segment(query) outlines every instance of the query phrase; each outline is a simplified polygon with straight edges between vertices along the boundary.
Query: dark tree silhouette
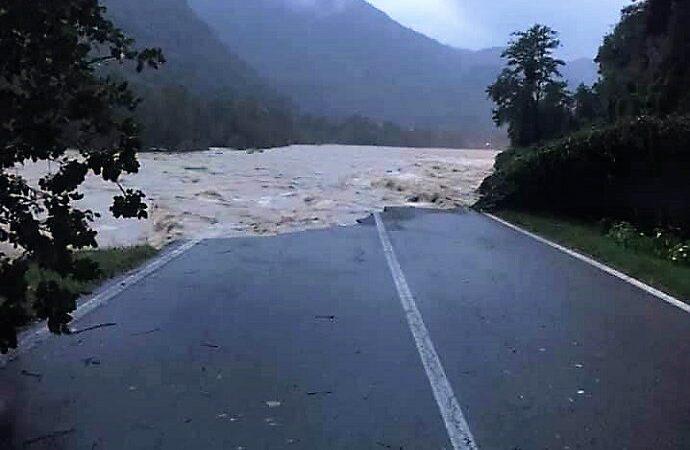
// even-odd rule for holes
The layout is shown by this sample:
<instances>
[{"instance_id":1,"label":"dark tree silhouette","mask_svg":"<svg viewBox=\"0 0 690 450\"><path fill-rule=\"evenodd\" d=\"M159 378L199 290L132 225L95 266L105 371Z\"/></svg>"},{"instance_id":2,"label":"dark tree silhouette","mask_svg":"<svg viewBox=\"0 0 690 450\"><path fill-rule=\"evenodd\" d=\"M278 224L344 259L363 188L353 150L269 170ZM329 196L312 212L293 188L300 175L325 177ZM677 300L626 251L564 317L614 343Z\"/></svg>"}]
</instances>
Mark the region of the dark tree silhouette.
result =
<instances>
[{"instance_id":1,"label":"dark tree silhouette","mask_svg":"<svg viewBox=\"0 0 690 450\"><path fill-rule=\"evenodd\" d=\"M557 33L547 26L536 25L523 32L516 32L502 56L506 61L506 66L501 73L495 83L488 87L487 94L496 105L493 116L495 123L499 126L507 125L512 144L518 146L525 146L549 138L556 137L564 131L561 125L564 121L556 120L550 125L543 123L543 117L550 116L556 111L565 116L567 112L567 98L566 85L561 79L559 68L564 62L554 57L552 52L560 46Z\"/></svg>"},{"instance_id":2,"label":"dark tree silhouette","mask_svg":"<svg viewBox=\"0 0 690 450\"><path fill-rule=\"evenodd\" d=\"M72 203L82 197L79 187L90 172L120 186L121 194L114 197L110 210L114 216L143 218L147 215L143 192L121 188L118 180L123 173L134 173L140 168L135 155L140 146L137 125L131 116L138 102L125 83L115 81L106 75L105 66L131 62L139 72L147 66L155 68L164 61L160 49L135 50L132 41L106 18L98 0L4 0L0 5L0 141L0 288L0 351L5 352L17 344L16 329L27 323L32 315L47 320L51 332L69 333L70 313L76 308L76 295L61 285L60 280L68 278L87 279L96 276L97 268L86 260L73 257L74 250L96 246L96 232L89 227L95 213L77 208ZM33 185L12 169L25 162L49 161L58 169ZM36 264L44 275L35 289L29 290L25 277L31 264ZM20 256L10 258L5 250L13 246Z\"/></svg>"}]
</instances>

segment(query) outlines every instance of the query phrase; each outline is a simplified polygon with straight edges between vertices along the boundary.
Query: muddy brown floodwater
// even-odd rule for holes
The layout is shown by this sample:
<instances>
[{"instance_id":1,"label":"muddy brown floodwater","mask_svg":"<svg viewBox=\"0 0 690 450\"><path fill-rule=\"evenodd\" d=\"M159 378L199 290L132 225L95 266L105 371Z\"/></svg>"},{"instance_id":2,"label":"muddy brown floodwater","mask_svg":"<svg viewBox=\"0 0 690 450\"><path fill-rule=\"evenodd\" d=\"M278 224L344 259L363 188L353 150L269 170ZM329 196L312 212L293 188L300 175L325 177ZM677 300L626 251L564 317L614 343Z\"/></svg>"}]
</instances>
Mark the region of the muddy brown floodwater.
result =
<instances>
[{"instance_id":1,"label":"muddy brown floodwater","mask_svg":"<svg viewBox=\"0 0 690 450\"><path fill-rule=\"evenodd\" d=\"M139 156L142 166L138 174L123 178L124 186L141 188L147 195L151 213L148 221L116 220L107 212L112 196L118 193L116 188L91 176L80 190L86 195L80 206L101 212L102 216L94 225L101 246L120 246L144 243L160 246L178 238L275 234L308 229L352 224L375 210L388 206L416 205L421 207L450 208L471 204L476 198L476 190L482 179L490 173L497 152L485 150L411 149L381 147L323 145L319 146L294 146L257 152L250 152L221 149L190 153L146 153ZM45 165L34 165L18 170L31 179L36 179L49 168Z\"/></svg>"}]
</instances>

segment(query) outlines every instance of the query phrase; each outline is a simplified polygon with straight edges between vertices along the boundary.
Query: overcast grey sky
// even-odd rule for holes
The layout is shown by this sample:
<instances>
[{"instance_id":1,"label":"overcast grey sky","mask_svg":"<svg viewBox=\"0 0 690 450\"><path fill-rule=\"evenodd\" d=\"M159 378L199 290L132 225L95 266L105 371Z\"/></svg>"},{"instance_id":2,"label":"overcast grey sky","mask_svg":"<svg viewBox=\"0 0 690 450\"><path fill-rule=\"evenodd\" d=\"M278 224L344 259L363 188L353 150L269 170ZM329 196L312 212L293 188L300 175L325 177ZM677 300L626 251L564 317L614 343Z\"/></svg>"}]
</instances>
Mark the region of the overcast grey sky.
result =
<instances>
[{"instance_id":1,"label":"overcast grey sky","mask_svg":"<svg viewBox=\"0 0 690 450\"><path fill-rule=\"evenodd\" d=\"M619 19L621 8L631 3L631 0L367 0L376 7L384 11L400 23L445 43L459 47L475 49L505 45L512 31L524 29L537 22L551 26L560 32L563 43L562 56L569 59L579 57L594 57L603 37Z\"/></svg>"}]
</instances>

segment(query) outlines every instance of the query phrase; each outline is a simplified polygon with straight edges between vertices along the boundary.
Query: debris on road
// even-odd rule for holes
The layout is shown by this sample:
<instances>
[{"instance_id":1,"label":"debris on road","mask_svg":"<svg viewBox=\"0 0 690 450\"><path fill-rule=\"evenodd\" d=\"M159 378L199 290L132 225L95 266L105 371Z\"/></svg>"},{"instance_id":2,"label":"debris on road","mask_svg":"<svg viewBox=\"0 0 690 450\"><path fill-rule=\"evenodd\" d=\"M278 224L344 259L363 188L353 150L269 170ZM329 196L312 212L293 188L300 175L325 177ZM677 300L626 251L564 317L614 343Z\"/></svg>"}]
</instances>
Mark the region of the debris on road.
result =
<instances>
[{"instance_id":1,"label":"debris on road","mask_svg":"<svg viewBox=\"0 0 690 450\"><path fill-rule=\"evenodd\" d=\"M118 324L111 322L107 322L109 323L105 323L99 324L85 328L81 329L73 330L71 330L69 334L71 335L75 335L94 330L102 328L112 327L117 325Z\"/></svg>"},{"instance_id":2,"label":"debris on road","mask_svg":"<svg viewBox=\"0 0 690 450\"><path fill-rule=\"evenodd\" d=\"M159 329L161 328L153 328L153 329L146 331L134 333L131 334L131 336L141 336L155 333L161 330Z\"/></svg>"},{"instance_id":3,"label":"debris on road","mask_svg":"<svg viewBox=\"0 0 690 450\"><path fill-rule=\"evenodd\" d=\"M264 421L268 426L275 427L281 425L275 419L271 417L268 417L264 419Z\"/></svg>"},{"instance_id":4,"label":"debris on road","mask_svg":"<svg viewBox=\"0 0 690 450\"><path fill-rule=\"evenodd\" d=\"M102 362L98 359L94 357L89 357L82 359L82 363L83 362L85 366L98 365L102 364L100 363Z\"/></svg>"},{"instance_id":5,"label":"debris on road","mask_svg":"<svg viewBox=\"0 0 690 450\"><path fill-rule=\"evenodd\" d=\"M388 444L384 442L379 441L375 443L381 447L388 449L391 449L404 450L404 448L403 446L395 447L392 445Z\"/></svg>"},{"instance_id":6,"label":"debris on road","mask_svg":"<svg viewBox=\"0 0 690 450\"><path fill-rule=\"evenodd\" d=\"M41 380L43 376L42 374L34 372L31 372L27 370L21 370L21 373L22 375L34 378Z\"/></svg>"},{"instance_id":7,"label":"debris on road","mask_svg":"<svg viewBox=\"0 0 690 450\"><path fill-rule=\"evenodd\" d=\"M26 440L23 444L25 448L37 443L44 441L58 438L66 436L75 432L77 430L74 428L68 428L70 429L56 431L52 432L42 435Z\"/></svg>"},{"instance_id":8,"label":"debris on road","mask_svg":"<svg viewBox=\"0 0 690 450\"><path fill-rule=\"evenodd\" d=\"M315 318L317 320L327 320L333 322L336 320L336 316L334 315L316 315Z\"/></svg>"},{"instance_id":9,"label":"debris on road","mask_svg":"<svg viewBox=\"0 0 690 450\"><path fill-rule=\"evenodd\" d=\"M330 391L314 391L312 392L307 392L307 395L310 396L315 396L322 395L327 396L325 395L330 395L334 392Z\"/></svg>"}]
</instances>

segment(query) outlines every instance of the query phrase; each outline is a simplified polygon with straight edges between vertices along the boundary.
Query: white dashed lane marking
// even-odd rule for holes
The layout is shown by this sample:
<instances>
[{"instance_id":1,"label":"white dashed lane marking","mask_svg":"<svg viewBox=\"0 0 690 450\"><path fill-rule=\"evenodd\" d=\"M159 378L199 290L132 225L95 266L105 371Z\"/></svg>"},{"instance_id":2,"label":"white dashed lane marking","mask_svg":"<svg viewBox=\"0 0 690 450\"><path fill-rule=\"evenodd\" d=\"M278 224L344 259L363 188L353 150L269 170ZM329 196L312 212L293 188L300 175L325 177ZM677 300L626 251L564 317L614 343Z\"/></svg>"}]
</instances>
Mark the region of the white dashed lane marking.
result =
<instances>
[{"instance_id":1,"label":"white dashed lane marking","mask_svg":"<svg viewBox=\"0 0 690 450\"><path fill-rule=\"evenodd\" d=\"M380 214L375 212L374 216L380 239L399 297L424 368L445 425L451 443L454 450L478 450L477 445L447 377L444 369L405 277Z\"/></svg>"}]
</instances>

